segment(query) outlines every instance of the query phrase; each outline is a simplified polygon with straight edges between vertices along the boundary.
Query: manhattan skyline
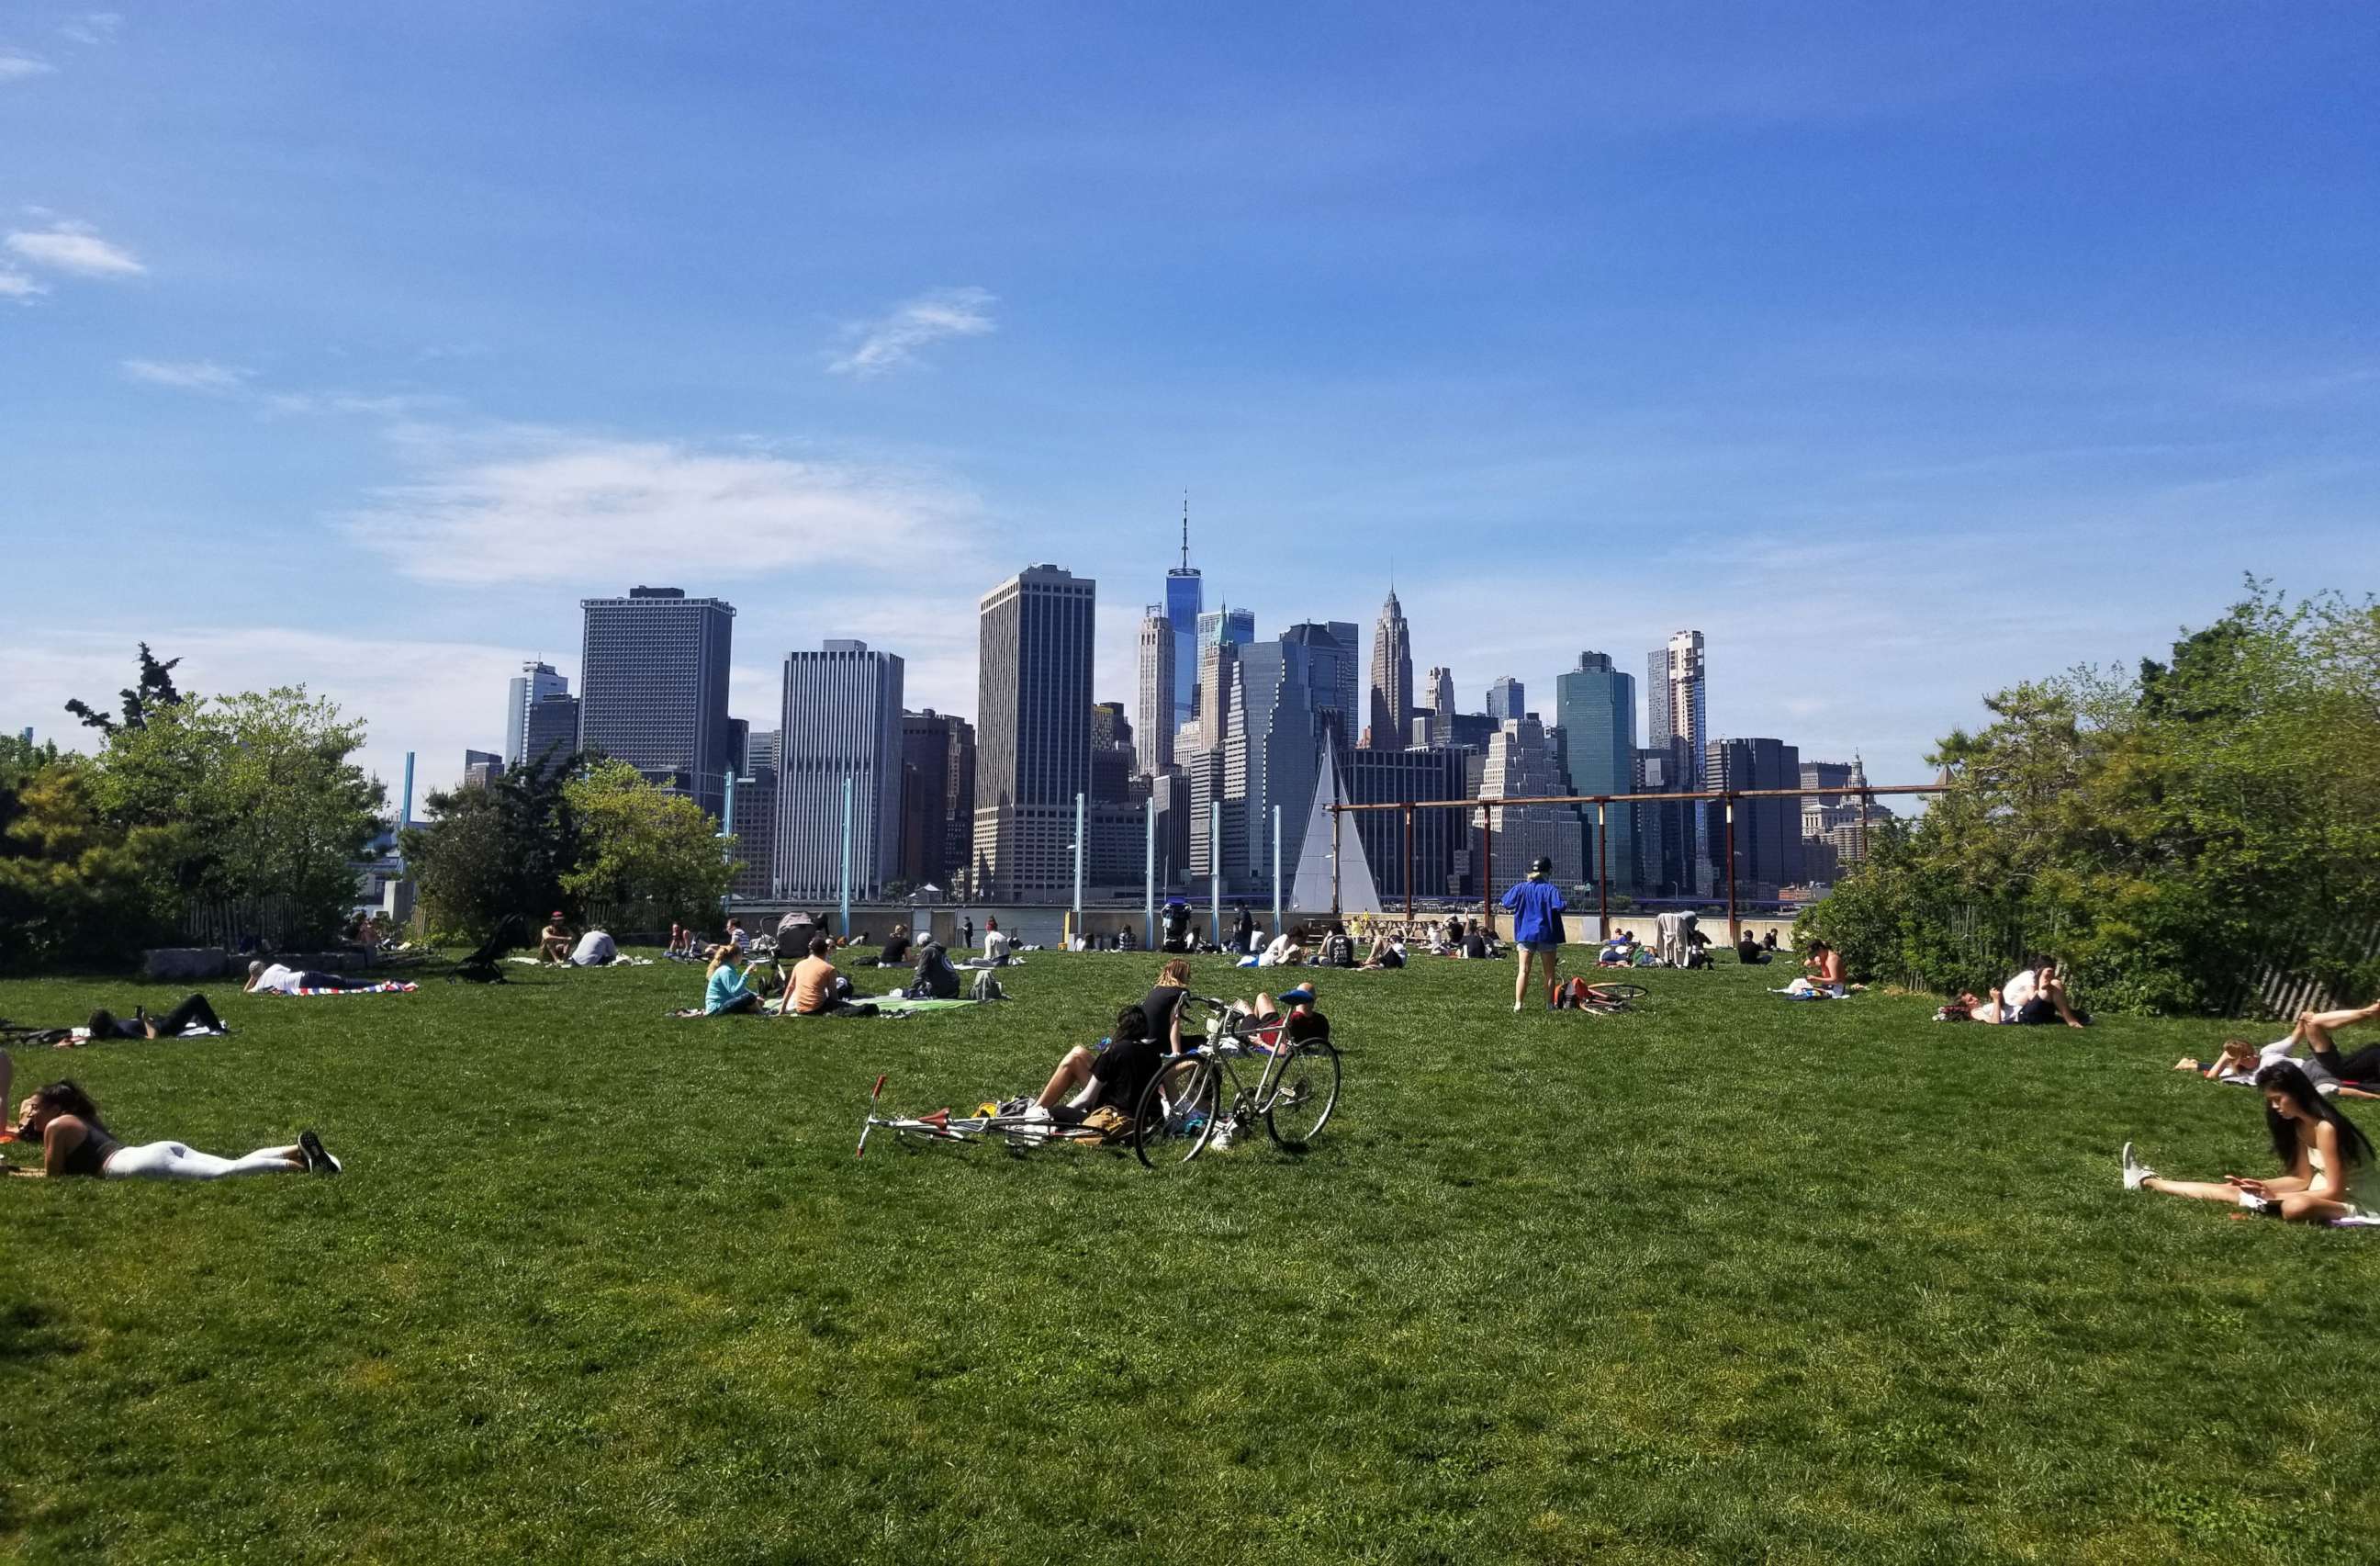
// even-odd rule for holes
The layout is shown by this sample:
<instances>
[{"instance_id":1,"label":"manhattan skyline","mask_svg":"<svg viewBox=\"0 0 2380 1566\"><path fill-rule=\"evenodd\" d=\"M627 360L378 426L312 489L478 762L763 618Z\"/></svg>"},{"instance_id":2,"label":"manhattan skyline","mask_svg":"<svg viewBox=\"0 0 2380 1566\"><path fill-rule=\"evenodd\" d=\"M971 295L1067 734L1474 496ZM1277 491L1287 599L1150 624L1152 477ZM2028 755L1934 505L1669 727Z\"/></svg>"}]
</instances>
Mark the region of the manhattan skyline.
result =
<instances>
[{"instance_id":1,"label":"manhattan skyline","mask_svg":"<svg viewBox=\"0 0 2380 1566\"><path fill-rule=\"evenodd\" d=\"M648 581L737 606L730 712L765 723L787 652L856 638L905 659L908 705L973 716L977 597L1041 559L1101 583L1094 694L1133 700L1138 606L1161 600L1186 486L1207 606L1251 609L1260 630L1373 618L1394 577L1418 668L1452 668L1463 705L1506 674L1537 694L1591 648L1633 667L1681 625L1709 639L1711 736L1774 735L1897 782L1989 691L2082 661L2131 663L2220 612L2251 570L2294 591L2371 584L2380 323L2368 288L2374 132L2360 104L2369 12L2342 6L2013 7L1973 18L1843 7L1828 19L1710 13L1489 13L1455 31L1427 11L1281 17L1224 10L1191 22L1055 13L1030 28L723 8L609 18L430 5L376 17L262 3L226 16L128 6L103 30L20 7L0 24L0 543L40 630L0 648L0 723L86 745L62 702L109 698L143 638L208 692L304 681L372 725L365 760L394 787L412 749L425 786L454 781L464 749L504 749L492 692L540 656L577 685L578 599Z\"/></svg>"}]
</instances>

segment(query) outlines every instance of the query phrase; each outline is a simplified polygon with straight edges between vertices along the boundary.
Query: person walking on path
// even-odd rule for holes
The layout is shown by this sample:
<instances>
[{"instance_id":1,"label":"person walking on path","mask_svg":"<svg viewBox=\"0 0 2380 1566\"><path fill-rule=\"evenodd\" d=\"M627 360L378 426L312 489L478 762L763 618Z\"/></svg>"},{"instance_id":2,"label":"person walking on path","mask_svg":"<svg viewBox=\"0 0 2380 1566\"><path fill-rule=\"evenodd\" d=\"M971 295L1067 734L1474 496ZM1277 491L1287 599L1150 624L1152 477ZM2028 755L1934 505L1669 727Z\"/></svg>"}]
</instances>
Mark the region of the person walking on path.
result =
<instances>
[{"instance_id":1,"label":"person walking on path","mask_svg":"<svg viewBox=\"0 0 2380 1566\"><path fill-rule=\"evenodd\" d=\"M1532 967L1541 967L1547 1005L1551 1009L1556 1000L1558 952L1564 935L1561 914L1567 907L1560 888L1550 880L1553 863L1549 857L1538 857L1528 879L1510 887L1500 906L1514 914L1513 941L1519 954L1512 1010L1520 1012L1529 990Z\"/></svg>"}]
</instances>

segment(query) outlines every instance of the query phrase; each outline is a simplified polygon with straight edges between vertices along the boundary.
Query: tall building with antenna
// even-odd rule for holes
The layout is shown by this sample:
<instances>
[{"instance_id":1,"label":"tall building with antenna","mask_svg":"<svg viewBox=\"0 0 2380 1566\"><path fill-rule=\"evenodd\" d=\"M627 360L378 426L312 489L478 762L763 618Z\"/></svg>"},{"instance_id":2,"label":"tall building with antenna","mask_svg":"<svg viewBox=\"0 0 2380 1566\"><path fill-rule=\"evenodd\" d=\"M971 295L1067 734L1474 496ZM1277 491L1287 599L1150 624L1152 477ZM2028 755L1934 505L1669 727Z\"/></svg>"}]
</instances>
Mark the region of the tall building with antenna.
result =
<instances>
[{"instance_id":1,"label":"tall building with antenna","mask_svg":"<svg viewBox=\"0 0 2380 1566\"><path fill-rule=\"evenodd\" d=\"M1369 672L1368 722L1365 743L1371 748L1403 749L1409 741L1409 726L1414 708L1414 674L1409 629L1392 585L1375 625Z\"/></svg>"},{"instance_id":2,"label":"tall building with antenna","mask_svg":"<svg viewBox=\"0 0 2380 1566\"><path fill-rule=\"evenodd\" d=\"M1203 607L1203 582L1200 571L1189 563L1189 499L1185 490L1183 508L1180 564L1167 572L1163 616L1172 628L1174 641L1172 666L1172 727L1177 729L1192 719L1193 695L1198 670L1197 625Z\"/></svg>"}]
</instances>

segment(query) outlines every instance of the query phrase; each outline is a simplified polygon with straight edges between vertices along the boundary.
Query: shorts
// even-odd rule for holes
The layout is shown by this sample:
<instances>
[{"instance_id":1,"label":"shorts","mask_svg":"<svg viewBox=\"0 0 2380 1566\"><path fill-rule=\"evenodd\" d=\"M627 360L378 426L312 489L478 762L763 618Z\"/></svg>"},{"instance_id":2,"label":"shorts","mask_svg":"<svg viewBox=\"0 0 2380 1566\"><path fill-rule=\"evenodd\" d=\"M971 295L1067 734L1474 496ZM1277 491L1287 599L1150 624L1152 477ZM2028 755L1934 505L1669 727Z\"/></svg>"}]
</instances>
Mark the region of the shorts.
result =
<instances>
[{"instance_id":1,"label":"shorts","mask_svg":"<svg viewBox=\"0 0 2380 1566\"><path fill-rule=\"evenodd\" d=\"M1548 940L1524 943L1518 943L1522 950L1549 957L1558 955L1561 942Z\"/></svg>"}]
</instances>

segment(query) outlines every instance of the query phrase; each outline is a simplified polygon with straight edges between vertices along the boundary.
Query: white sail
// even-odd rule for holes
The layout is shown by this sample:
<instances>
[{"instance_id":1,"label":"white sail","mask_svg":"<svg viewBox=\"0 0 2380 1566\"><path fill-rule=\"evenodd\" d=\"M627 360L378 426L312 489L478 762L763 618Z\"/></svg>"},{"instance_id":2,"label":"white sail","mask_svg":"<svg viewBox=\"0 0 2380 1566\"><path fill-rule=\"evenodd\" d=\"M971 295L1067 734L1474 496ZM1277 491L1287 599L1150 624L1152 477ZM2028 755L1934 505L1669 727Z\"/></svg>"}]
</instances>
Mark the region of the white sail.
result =
<instances>
[{"instance_id":1,"label":"white sail","mask_svg":"<svg viewBox=\"0 0 2380 1566\"><path fill-rule=\"evenodd\" d=\"M1333 908L1332 885L1333 804L1344 802L1339 784L1336 760L1330 733L1326 729L1317 787L1289 899L1289 911L1311 915L1330 913ZM1344 913L1378 913L1382 906L1354 819L1342 820L1337 834L1339 860L1337 908Z\"/></svg>"}]
</instances>

